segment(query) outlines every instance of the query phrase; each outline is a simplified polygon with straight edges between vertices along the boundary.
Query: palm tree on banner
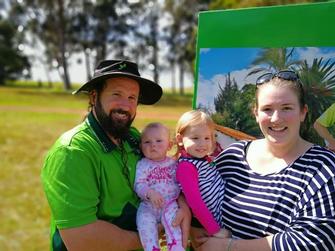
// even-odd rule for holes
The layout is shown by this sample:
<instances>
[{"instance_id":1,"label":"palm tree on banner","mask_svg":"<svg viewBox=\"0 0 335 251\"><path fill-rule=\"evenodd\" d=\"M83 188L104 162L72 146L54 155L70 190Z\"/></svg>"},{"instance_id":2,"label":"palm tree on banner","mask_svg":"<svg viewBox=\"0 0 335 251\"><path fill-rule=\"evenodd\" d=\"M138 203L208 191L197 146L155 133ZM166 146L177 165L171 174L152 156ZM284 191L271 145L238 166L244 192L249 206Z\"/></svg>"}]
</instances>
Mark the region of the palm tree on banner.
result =
<instances>
[{"instance_id":1,"label":"palm tree on banner","mask_svg":"<svg viewBox=\"0 0 335 251\"><path fill-rule=\"evenodd\" d=\"M300 60L294 60L293 55L296 48L268 48L262 50L259 55L251 64L252 70L247 74L246 78L251 75L262 73L274 72L285 69L290 69L295 70L297 66L301 65L302 61Z\"/></svg>"},{"instance_id":2,"label":"palm tree on banner","mask_svg":"<svg viewBox=\"0 0 335 251\"><path fill-rule=\"evenodd\" d=\"M323 142L317 134L313 128L313 124L318 117L333 103L335 102L335 62L332 58L325 61L322 57L320 58L314 58L312 64L309 65L305 59L300 67L299 72L300 78L303 84L305 92L305 99L309 109L308 114L302 127L301 133L304 138L313 142L317 143L322 144Z\"/></svg>"}]
</instances>

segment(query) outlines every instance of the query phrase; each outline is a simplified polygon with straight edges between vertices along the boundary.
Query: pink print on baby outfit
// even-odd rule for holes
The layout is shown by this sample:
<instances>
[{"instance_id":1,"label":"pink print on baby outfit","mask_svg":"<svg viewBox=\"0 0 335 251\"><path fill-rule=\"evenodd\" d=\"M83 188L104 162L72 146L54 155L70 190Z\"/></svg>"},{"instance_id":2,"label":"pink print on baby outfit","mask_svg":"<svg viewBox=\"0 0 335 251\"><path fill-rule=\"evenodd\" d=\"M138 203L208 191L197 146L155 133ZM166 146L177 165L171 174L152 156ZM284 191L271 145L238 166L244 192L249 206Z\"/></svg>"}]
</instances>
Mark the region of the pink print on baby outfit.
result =
<instances>
[{"instance_id":1,"label":"pink print on baby outfit","mask_svg":"<svg viewBox=\"0 0 335 251\"><path fill-rule=\"evenodd\" d=\"M155 251L159 250L158 225L160 222L164 228L167 240L168 250L171 251L182 251L186 250L182 246L181 230L180 227L173 227L172 223L178 209L178 205L176 200L180 192L179 186L176 181L175 175L176 169L176 161L168 157L162 161L154 161L144 158L138 162L137 166L135 184L135 191L142 200L137 213L137 225L143 247L145 251ZM164 197L164 206L161 208L156 208L146 197L148 189L153 189Z\"/></svg>"}]
</instances>

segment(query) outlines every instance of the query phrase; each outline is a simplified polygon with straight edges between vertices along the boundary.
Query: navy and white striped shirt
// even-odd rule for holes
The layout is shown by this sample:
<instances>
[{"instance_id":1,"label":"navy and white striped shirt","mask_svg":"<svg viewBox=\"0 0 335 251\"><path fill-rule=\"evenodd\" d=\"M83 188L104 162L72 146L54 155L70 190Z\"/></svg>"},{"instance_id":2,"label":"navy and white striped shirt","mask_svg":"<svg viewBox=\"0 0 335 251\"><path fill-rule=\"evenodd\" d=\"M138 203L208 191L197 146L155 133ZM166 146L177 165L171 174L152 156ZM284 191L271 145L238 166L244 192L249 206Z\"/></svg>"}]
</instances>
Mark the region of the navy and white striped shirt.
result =
<instances>
[{"instance_id":1,"label":"navy and white striped shirt","mask_svg":"<svg viewBox=\"0 0 335 251\"><path fill-rule=\"evenodd\" d=\"M203 158L187 157L183 156L178 159L178 163L187 162L191 163L197 170L198 174L198 185L201 196L208 209L211 213L218 224L223 228L222 207L222 201L224 190L224 183L216 169L214 163L209 163L207 159Z\"/></svg>"},{"instance_id":2,"label":"navy and white striped shirt","mask_svg":"<svg viewBox=\"0 0 335 251\"><path fill-rule=\"evenodd\" d=\"M335 250L335 212L334 208L335 200L335 154L327 149L314 145L304 154L291 164L278 173L263 175L252 172L246 160L246 147L251 142L241 141L230 146L218 156L215 162L225 184L223 207L223 219L225 227L231 230L234 238L241 239L253 239L273 235L272 250Z\"/></svg>"}]
</instances>

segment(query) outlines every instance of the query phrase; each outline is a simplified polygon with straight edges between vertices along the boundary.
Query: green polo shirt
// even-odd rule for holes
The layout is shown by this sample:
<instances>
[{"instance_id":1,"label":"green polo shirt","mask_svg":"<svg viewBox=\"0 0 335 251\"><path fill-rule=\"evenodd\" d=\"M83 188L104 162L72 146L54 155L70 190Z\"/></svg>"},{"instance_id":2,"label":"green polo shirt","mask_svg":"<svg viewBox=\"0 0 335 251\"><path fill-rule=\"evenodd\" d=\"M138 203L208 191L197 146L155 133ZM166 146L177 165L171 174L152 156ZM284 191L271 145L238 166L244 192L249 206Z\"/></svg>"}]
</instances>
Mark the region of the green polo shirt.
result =
<instances>
[{"instance_id":1,"label":"green polo shirt","mask_svg":"<svg viewBox=\"0 0 335 251\"><path fill-rule=\"evenodd\" d=\"M326 127L330 127L334 125L335 123L335 103L331 105L317 120L319 123Z\"/></svg>"},{"instance_id":2,"label":"green polo shirt","mask_svg":"<svg viewBox=\"0 0 335 251\"><path fill-rule=\"evenodd\" d=\"M139 138L139 133L135 128L131 128L129 136L123 143L124 147L123 151L110 140L98 123L91 112L87 119L81 124L61 136L52 147L46 156L41 176L43 186L51 211L51 250L66 250L59 235L58 229L63 229L81 226L87 224L92 223L98 219L109 221L125 229L136 231L136 211L139 201L133 190L136 164L141 156L138 146ZM131 186L123 173L125 165L129 171L129 179Z\"/></svg>"},{"instance_id":3,"label":"green polo shirt","mask_svg":"<svg viewBox=\"0 0 335 251\"><path fill-rule=\"evenodd\" d=\"M335 135L335 103L334 103L327 109L326 110L317 120L320 124L328 128L330 132L334 135Z\"/></svg>"}]
</instances>

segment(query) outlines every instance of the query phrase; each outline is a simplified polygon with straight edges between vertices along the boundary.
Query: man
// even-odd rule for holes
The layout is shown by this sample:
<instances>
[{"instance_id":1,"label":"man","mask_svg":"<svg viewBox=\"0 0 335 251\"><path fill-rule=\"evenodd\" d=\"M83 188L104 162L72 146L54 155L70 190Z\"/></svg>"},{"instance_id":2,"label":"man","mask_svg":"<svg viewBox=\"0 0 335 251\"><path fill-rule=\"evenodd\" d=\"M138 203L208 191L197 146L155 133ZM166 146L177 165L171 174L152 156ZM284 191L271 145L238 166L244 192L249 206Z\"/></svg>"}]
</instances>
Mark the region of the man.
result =
<instances>
[{"instance_id":1,"label":"man","mask_svg":"<svg viewBox=\"0 0 335 251\"><path fill-rule=\"evenodd\" d=\"M131 126L135 116L138 103L145 104L154 104L159 100L162 94L162 88L157 84L140 76L137 65L129 61L111 60L105 60L98 65L91 80L86 83L74 93L87 92L89 96L90 112L84 122L61 136L52 147L46 157L41 176L43 185L51 211L52 220L51 225L51 249L55 251L62 250L90 250L94 251L103 250L138 250L141 246L136 229L136 212L139 201L133 190L136 163L141 157L139 149L139 132ZM175 223L180 224L183 230L183 239L186 246L189 220L190 216L187 208L178 211ZM181 199L180 206L184 208L183 200Z\"/></svg>"},{"instance_id":2,"label":"man","mask_svg":"<svg viewBox=\"0 0 335 251\"><path fill-rule=\"evenodd\" d=\"M332 135L329 130L329 128L335 125L335 103L334 103L315 121L314 126L315 129L320 136L325 140L326 144L326 145L330 150L335 151L335 139Z\"/></svg>"}]
</instances>

